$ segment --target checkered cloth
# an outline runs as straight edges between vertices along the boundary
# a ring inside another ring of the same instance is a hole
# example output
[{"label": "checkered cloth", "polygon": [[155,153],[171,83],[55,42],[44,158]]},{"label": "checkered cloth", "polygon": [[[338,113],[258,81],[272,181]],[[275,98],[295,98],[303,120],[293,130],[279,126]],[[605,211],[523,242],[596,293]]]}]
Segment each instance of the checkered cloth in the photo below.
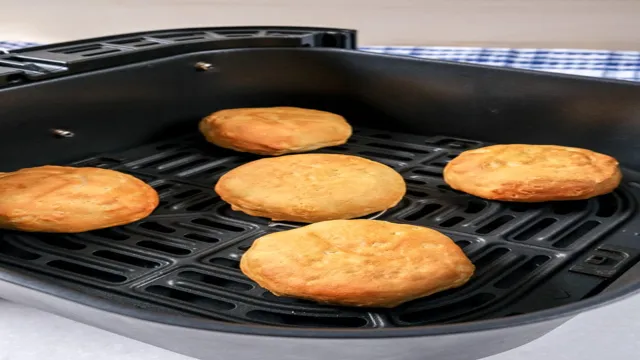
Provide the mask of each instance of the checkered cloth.
[{"label": "checkered cloth", "polygon": [[[640,52],[628,51],[581,50],[569,49],[519,49],[497,48],[457,47],[392,47],[373,46],[369,47],[362,47],[361,50],[378,53],[412,56],[423,58],[472,63],[494,66],[526,69],[587,76],[636,81],[640,81]],[[0,49],[8,50],[36,45],[32,43],[0,41]]]},{"label": "checkered cloth", "polygon": [[597,77],[636,81],[640,81],[640,52],[628,51],[580,50],[572,49],[525,49],[491,48],[439,47],[365,47],[361,50],[379,53],[414,56],[424,58],[473,63],[486,65],[534,70]]}]

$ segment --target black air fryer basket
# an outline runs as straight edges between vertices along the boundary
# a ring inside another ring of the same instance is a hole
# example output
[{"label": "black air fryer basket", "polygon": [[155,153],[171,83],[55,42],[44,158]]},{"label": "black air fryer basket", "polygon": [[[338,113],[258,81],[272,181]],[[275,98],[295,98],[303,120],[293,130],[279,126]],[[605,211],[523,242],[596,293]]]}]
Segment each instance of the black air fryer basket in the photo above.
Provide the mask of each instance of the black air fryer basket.
[{"label": "black air fryer basket", "polygon": [[[0,172],[47,164],[103,167],[129,173],[151,184],[161,195],[161,204],[151,217],[129,225],[81,234],[34,234],[0,231],[0,293],[3,297],[200,359],[476,359],[510,349],[537,338],[578,313],[625,297],[640,289],[640,216],[637,211],[640,194],[640,151],[640,87],[636,84],[357,52],[355,31],[337,29],[268,27],[190,29],[139,33],[17,50],[0,58]],[[478,267],[468,285],[386,310],[342,308],[274,296],[242,275],[237,264],[255,238],[291,226],[234,212],[212,190],[217,179],[228,170],[258,157],[219,148],[205,142],[196,129],[202,116],[222,108],[278,105],[308,107],[342,114],[355,128],[348,144],[319,151],[353,154],[385,163],[401,173],[409,186],[405,199],[379,219],[432,227],[452,237]],[[624,168],[624,182],[614,193],[589,200],[538,204],[513,204],[487,201],[452,190],[442,180],[442,168],[460,152],[492,143],[537,143],[583,147],[615,156]]]}]

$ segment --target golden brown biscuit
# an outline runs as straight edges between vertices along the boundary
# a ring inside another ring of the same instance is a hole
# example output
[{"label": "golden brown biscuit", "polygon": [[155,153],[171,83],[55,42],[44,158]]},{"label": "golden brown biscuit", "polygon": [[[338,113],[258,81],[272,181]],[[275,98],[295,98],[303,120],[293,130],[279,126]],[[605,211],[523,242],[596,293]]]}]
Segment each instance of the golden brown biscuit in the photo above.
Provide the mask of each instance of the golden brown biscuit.
[{"label": "golden brown biscuit", "polygon": [[622,176],[617,161],[610,156],[579,148],[548,145],[531,145],[514,144],[510,145],[495,145],[463,152],[444,168],[444,180],[453,188],[485,199],[520,202],[536,202],[586,199],[611,192],[619,185]]},{"label": "golden brown biscuit", "polygon": [[217,111],[201,120],[199,127],[200,131],[208,141],[221,147],[235,150],[263,155],[280,155],[289,153],[304,152],[326,147],[344,144],[352,134],[352,128],[343,117],[329,112],[291,107],[271,107],[267,108],[242,108]]},{"label": "golden brown biscuit", "polygon": [[474,273],[475,267],[458,246],[448,237],[434,230],[423,227],[372,220],[336,220],[322,222],[291,230],[272,233],[257,239],[241,259],[240,266],[243,273],[263,287],[276,295],[308,299],[320,302],[347,306],[394,307],[404,302],[465,284]]},{"label": "golden brown biscuit", "polygon": [[223,200],[230,204],[233,210],[238,210],[253,216],[265,217],[270,219],[310,223],[328,220],[357,218],[393,207],[403,198],[406,188],[403,177],[388,166],[356,156],[333,154],[299,154],[257,160],[240,166],[223,175],[215,186],[215,190]]},{"label": "golden brown biscuit", "polygon": [[43,166],[23,169],[0,175],[0,228],[33,232],[55,232],[76,233],[130,223],[146,217],[157,207],[159,200],[157,192],[144,182],[132,176],[112,170],[97,168],[81,168],[54,166]]}]

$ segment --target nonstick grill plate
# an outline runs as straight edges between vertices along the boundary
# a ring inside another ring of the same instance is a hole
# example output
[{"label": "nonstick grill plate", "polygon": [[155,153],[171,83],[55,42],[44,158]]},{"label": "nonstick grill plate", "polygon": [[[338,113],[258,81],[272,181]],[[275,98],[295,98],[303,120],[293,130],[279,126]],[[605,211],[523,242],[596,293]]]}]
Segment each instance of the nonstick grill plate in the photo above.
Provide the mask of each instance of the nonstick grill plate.
[{"label": "nonstick grill plate", "polygon": [[74,289],[144,309],[228,321],[286,326],[359,328],[374,327],[401,327],[440,323],[448,323],[513,315],[561,305],[595,295],[637,260],[640,250],[635,210],[640,188],[634,172],[625,171],[625,183],[614,193],[586,201],[564,202],[531,205],[490,202],[452,190],[442,180],[442,168],[461,151],[486,145],[480,142],[439,136],[429,137],[357,129],[347,145],[317,151],[354,154],[385,163],[403,174],[408,186],[407,195],[396,207],[376,216],[383,220],[433,227],[452,237],[477,266],[476,275],[464,287],[410,302],[390,310],[342,308],[274,296],[244,276],[239,269],[239,259],[255,239],[267,233],[289,229],[297,224],[274,223],[233,211],[212,191],[216,180],[226,171],[259,157],[220,149],[205,142],[196,135],[78,161],[73,166],[93,166],[116,169],[136,176],[151,184],[161,195],[160,207],[149,218],[126,226],[72,235],[1,232],[0,261],[3,267],[32,274]]}]

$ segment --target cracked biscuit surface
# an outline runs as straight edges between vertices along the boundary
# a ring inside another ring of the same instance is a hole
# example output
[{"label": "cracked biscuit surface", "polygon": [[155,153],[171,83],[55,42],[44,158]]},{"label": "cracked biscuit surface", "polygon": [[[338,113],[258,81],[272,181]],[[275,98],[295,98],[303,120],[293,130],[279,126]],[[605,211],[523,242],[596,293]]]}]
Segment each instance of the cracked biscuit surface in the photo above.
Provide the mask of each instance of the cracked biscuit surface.
[{"label": "cracked biscuit surface", "polygon": [[0,174],[0,228],[32,232],[76,233],[131,223],[147,216],[157,207],[159,200],[157,192],[144,182],[130,175],[116,171],[98,168],[81,168],[58,166],[41,166]]},{"label": "cracked biscuit surface", "polygon": [[286,154],[304,152],[344,144],[352,134],[352,128],[342,116],[324,111],[292,107],[265,107],[261,108],[241,108],[221,110],[213,113],[200,121],[199,129],[208,141],[221,147],[243,152],[274,156]]},{"label": "cracked biscuit surface", "polygon": [[534,145],[512,144],[510,145],[495,145],[463,152],[448,163],[444,170],[444,181],[453,188],[485,199],[518,202],[536,202],[585,199],[609,193],[619,186],[622,176],[617,160],[610,156],[579,148],[549,145]]},{"label": "cracked biscuit surface", "polygon": [[240,267],[243,273],[263,287],[276,295],[306,299],[336,305],[374,307],[394,307],[404,302],[423,297],[445,290],[461,286],[467,282],[474,273],[475,267],[458,246],[448,237],[437,231],[424,227],[373,220],[335,220],[317,223],[291,230],[272,233],[257,239],[241,259]]},{"label": "cracked biscuit surface", "polygon": [[278,157],[260,159],[240,166],[230,171],[221,177],[215,187],[216,193],[235,210],[251,215],[279,220],[310,223],[328,220],[357,218],[394,207],[403,197],[406,191],[406,185],[401,175],[386,165],[356,156],[336,154],[297,154]]}]

